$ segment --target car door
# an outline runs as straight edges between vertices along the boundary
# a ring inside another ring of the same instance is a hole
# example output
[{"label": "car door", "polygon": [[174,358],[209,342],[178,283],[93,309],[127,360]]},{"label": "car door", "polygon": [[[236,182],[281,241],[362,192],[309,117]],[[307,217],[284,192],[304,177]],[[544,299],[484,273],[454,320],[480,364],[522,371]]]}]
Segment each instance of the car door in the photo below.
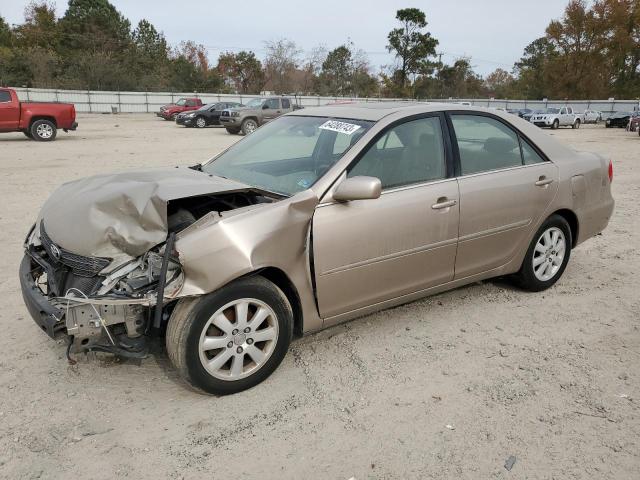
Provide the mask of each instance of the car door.
[{"label": "car door", "polygon": [[315,278],[320,315],[331,325],[331,317],[448,282],[453,278],[458,230],[458,184],[447,164],[447,155],[440,115],[432,115],[398,124],[389,128],[363,151],[343,176],[372,176],[381,179],[383,190],[381,196],[373,200],[358,200],[341,203],[324,199],[317,208],[313,220],[312,232]]},{"label": "car door", "polygon": [[280,99],[276,98],[270,98],[272,99],[267,99],[263,105],[262,116],[264,124],[265,123],[275,118],[281,114]]},{"label": "car door", "polygon": [[10,91],[6,90],[0,90],[0,130],[13,130],[17,128],[20,120],[20,108],[18,102],[13,102]]},{"label": "car door", "polygon": [[554,197],[558,187],[558,168],[548,160],[526,139],[500,119],[488,115],[455,113],[450,116],[458,162],[460,198],[460,229],[454,278],[460,279],[499,267],[507,263],[528,241],[538,221]]},{"label": "car door", "polygon": [[223,110],[227,108],[227,103],[215,103],[209,111],[208,116],[208,124],[219,125],[219,118]]}]

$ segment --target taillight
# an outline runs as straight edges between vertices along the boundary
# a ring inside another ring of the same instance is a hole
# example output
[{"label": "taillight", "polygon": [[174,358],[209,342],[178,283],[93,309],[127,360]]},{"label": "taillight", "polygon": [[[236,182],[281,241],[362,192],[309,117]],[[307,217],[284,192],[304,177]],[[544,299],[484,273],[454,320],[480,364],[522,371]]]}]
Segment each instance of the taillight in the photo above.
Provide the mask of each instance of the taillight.
[{"label": "taillight", "polygon": [[610,159],[608,170],[608,175],[610,183],[612,182],[613,178],[613,167],[612,162]]}]

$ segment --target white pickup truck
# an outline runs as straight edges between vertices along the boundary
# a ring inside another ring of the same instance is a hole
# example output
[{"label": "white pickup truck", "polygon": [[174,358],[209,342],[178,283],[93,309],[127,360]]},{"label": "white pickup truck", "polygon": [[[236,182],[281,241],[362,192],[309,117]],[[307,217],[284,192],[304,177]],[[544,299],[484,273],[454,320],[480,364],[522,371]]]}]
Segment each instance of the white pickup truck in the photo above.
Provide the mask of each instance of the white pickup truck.
[{"label": "white pickup truck", "polygon": [[532,123],[539,127],[548,127],[555,130],[561,126],[570,126],[575,129],[580,127],[582,122],[580,114],[574,112],[572,108],[567,106],[564,106],[560,108],[548,108],[542,113],[537,113],[531,116],[530,121]]}]

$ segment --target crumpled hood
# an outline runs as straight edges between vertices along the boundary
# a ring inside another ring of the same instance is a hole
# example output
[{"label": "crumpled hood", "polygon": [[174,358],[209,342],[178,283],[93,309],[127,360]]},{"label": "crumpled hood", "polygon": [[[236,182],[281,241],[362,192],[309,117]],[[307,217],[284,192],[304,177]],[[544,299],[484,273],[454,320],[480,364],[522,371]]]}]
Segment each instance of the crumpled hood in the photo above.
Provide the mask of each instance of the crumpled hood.
[{"label": "crumpled hood", "polygon": [[43,220],[46,232],[56,244],[76,254],[91,256],[114,257],[124,253],[133,257],[138,256],[166,240],[168,228],[167,215],[167,204],[170,200],[209,194],[247,190],[246,185],[187,168],[162,168],[94,176],[63,184],[49,198],[41,209],[36,226]]}]

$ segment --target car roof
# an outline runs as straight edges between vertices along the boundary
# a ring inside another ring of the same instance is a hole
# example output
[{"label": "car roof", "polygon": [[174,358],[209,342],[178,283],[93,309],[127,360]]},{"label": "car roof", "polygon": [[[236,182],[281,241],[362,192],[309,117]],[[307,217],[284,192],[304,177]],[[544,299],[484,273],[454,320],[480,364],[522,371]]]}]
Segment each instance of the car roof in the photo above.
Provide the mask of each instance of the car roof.
[{"label": "car roof", "polygon": [[453,103],[432,103],[412,101],[396,102],[398,101],[381,101],[377,102],[366,102],[340,103],[321,106],[295,111],[287,114],[287,116],[310,116],[344,118],[371,121],[376,122],[389,115],[400,112],[409,115],[423,113],[436,112],[448,110],[467,111],[471,112],[475,111],[495,113],[497,110],[491,110],[483,107],[471,106]]},{"label": "car roof", "polygon": [[346,103],[313,107],[288,113],[284,116],[318,117],[341,118],[377,122],[390,115],[397,114],[407,116],[424,113],[447,111],[453,111],[474,113],[483,112],[502,119],[518,129],[544,152],[557,160],[561,157],[572,157],[572,150],[553,138],[545,132],[528,121],[504,111],[490,109],[477,106],[469,106],[452,103],[435,103],[404,101],[406,102],[381,101],[379,102],[362,102]]}]

